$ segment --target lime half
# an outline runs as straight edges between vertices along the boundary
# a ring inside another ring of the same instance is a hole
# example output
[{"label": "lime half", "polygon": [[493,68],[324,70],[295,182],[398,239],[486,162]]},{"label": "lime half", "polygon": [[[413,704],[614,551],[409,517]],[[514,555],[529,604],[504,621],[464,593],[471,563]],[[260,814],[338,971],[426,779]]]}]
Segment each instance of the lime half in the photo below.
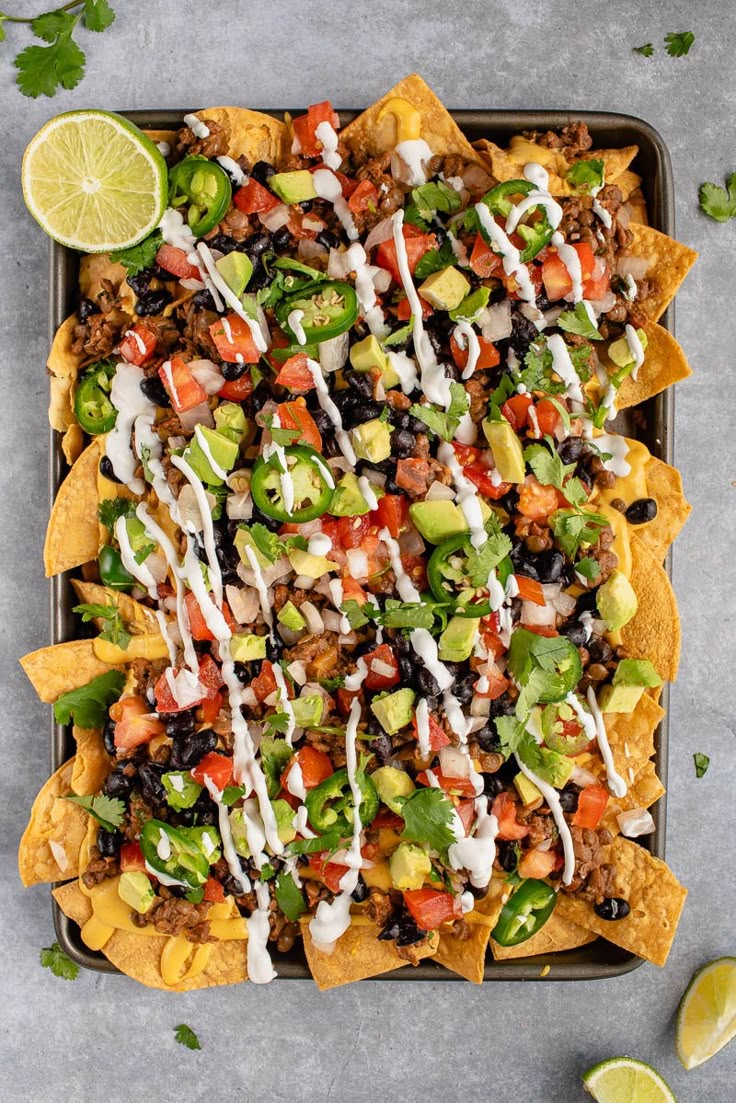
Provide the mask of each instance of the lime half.
[{"label": "lime half", "polygon": [[583,1076],[583,1082],[586,1090],[599,1103],[676,1103],[675,1097],[665,1082],[651,1066],[628,1057],[619,1057],[604,1061],[590,1068]]},{"label": "lime half", "polygon": [[708,1060],[736,1036],[736,957],[723,957],[708,963],[694,975],[681,1001],[678,1011],[675,1043],[677,1055],[686,1069],[691,1069]]},{"label": "lime half", "polygon": [[138,128],[117,114],[96,110],[66,112],[52,119],[36,134],[25,151],[22,167],[23,196],[31,213],[45,231],[59,243],[84,252],[104,252],[133,245],[151,233],[159,223],[166,207],[167,189],[167,167],[160,151]]}]

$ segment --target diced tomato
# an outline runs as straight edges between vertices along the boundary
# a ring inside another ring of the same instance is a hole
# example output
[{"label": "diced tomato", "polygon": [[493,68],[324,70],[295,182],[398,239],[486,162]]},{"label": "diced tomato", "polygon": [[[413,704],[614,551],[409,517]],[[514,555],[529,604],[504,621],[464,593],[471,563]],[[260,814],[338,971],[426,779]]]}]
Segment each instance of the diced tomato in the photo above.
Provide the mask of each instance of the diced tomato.
[{"label": "diced tomato", "polygon": [[155,260],[160,268],[179,279],[196,279],[201,281],[202,273],[198,267],[190,263],[184,250],[167,244],[162,244],[157,252]]},{"label": "diced tomato", "polygon": [[512,484],[503,482],[497,484],[493,482],[491,470],[479,463],[467,465],[464,469],[464,474],[477,488],[485,497],[495,500],[503,497],[509,492]]},{"label": "diced tomato", "polygon": [[375,829],[386,828],[396,830],[403,830],[405,823],[403,819],[386,807],[381,807],[371,824],[371,829]]},{"label": "diced tomato", "polygon": [[533,878],[542,879],[550,875],[558,865],[558,856],[554,848],[544,851],[534,848],[523,853],[518,864],[518,873],[521,878]]},{"label": "diced tomato", "polygon": [[349,209],[354,213],[376,210],[378,202],[378,192],[374,184],[368,180],[364,180],[360,182],[352,193],[348,202]]},{"label": "diced tomato", "polygon": [[[473,798],[475,795],[475,788],[470,778],[462,778],[445,775],[437,769],[431,771],[439,787],[448,793],[459,796]],[[416,775],[416,782],[421,785],[429,785],[428,771],[422,771]]]},{"label": "diced tomato", "polygon": [[309,445],[317,451],[322,451],[322,438],[316,423],[311,414],[307,409],[305,400],[301,397],[291,402],[280,403],[277,409],[282,429],[290,429],[299,431],[300,435],[296,443]]},{"label": "diced tomato", "polygon": [[524,628],[528,631],[532,632],[540,636],[551,638],[559,635],[558,630],[550,625],[544,625],[524,624]]},{"label": "diced tomato", "polygon": [[540,435],[553,435],[560,421],[560,415],[556,407],[547,400],[543,399],[535,405],[535,413]]},{"label": "diced tomato", "polygon": [[343,592],[343,601],[354,600],[360,605],[365,604],[368,599],[365,591],[356,580],[349,576],[345,576],[342,580]]},{"label": "diced tomato", "polygon": [[524,516],[538,522],[546,520],[550,514],[559,508],[557,493],[554,487],[541,485],[534,475],[529,475],[519,489],[518,511]]},{"label": "diced tomato", "polygon": [[275,351],[287,348],[291,342],[284,332],[279,327],[274,327],[271,336],[271,345],[268,351],[263,355],[271,367],[278,373],[282,367],[282,363],[273,355]]},{"label": "diced tomato", "polygon": [[[368,670],[364,683],[368,690],[383,690],[395,685],[400,681],[399,665],[389,644],[384,643],[375,648],[364,657]],[[391,673],[385,672],[380,668],[374,671],[373,663],[383,664],[391,669]]]},{"label": "diced tomato", "polygon": [[251,681],[250,686],[259,702],[266,700],[270,695],[276,691],[277,685],[273,670],[272,663],[268,660],[264,660],[261,667],[261,670],[257,677]]},{"label": "diced tomato", "polygon": [[[406,250],[409,270],[412,275],[420,259],[431,249],[436,248],[436,237],[432,234],[427,234],[410,224],[403,224],[402,229]],[[402,284],[398,261],[395,241],[391,238],[378,245],[373,263],[390,272],[395,283]]]},{"label": "diced tomato", "polygon": [[346,865],[329,861],[327,857],[328,852],[320,852],[308,855],[308,862],[310,867],[317,875],[331,892],[336,893],[340,891],[340,880],[350,868]]},{"label": "diced tomato", "polygon": [[572,821],[573,825],[585,828],[593,829],[598,826],[609,800],[608,790],[602,785],[597,784],[583,788],[580,793],[577,808]]},{"label": "diced tomato", "polygon": [[145,325],[137,324],[127,331],[119,347],[120,353],[127,362],[140,367],[155,351],[157,342],[156,336]]},{"label": "diced tomato", "polygon": [[[437,752],[443,747],[450,744],[450,739],[444,730],[431,714],[428,716],[429,736],[429,747],[432,752]],[[413,729],[417,741],[419,737],[417,719],[415,714],[412,721]]]},{"label": "diced tomato", "polygon": [[533,404],[532,396],[526,394],[517,394],[512,396],[504,402],[501,408],[501,413],[516,431],[527,426],[529,409]]},{"label": "diced tomato", "polygon": [[337,526],[337,543],[344,549],[353,549],[361,547],[368,532],[371,527],[371,517],[366,514],[360,516],[339,518]]},{"label": "diced tomato", "polygon": [[219,391],[217,392],[219,397],[233,402],[239,403],[243,401],[251,395],[254,389],[250,373],[246,371],[238,379],[234,380],[226,381]]},{"label": "diced tomato", "polygon": [[111,706],[109,713],[115,724],[114,742],[117,749],[126,750],[150,742],[154,737],[163,733],[165,729],[163,724],[152,712],[151,707],[143,696],[131,696],[122,699]]},{"label": "diced tomato", "polygon": [[213,877],[209,877],[205,883],[204,890],[203,900],[215,903],[224,902],[225,898],[225,893],[222,883]]},{"label": "diced tomato", "polygon": [[522,600],[531,602],[541,606],[545,606],[545,599],[542,585],[537,581],[522,575],[515,575],[518,588],[518,595]]},{"label": "diced tomato", "polygon": [[[479,355],[475,366],[475,370],[483,370],[497,366],[500,362],[500,355],[495,345],[490,340],[478,335],[479,349]],[[450,342],[451,352],[455,363],[458,368],[463,369],[467,366],[469,355],[469,347],[461,348],[458,344],[453,333]]]},{"label": "diced tomato", "polygon": [[204,686],[207,691],[207,697],[211,697],[223,687],[225,683],[220,667],[208,653],[199,659],[199,681]]},{"label": "diced tomato", "polygon": [[231,313],[224,318],[218,319],[209,326],[209,331],[220,356],[225,362],[256,364],[260,356],[249,326],[245,320],[235,313]]},{"label": "diced tomato", "polygon": [[360,691],[355,691],[347,690],[341,687],[336,691],[337,704],[338,710],[343,717],[348,717],[351,711],[352,703],[355,698],[360,697]]},{"label": "diced tomato", "polygon": [[502,266],[502,257],[493,251],[479,233],[476,237],[470,257],[470,265],[475,274],[482,278],[488,278],[495,274]]},{"label": "diced tomato", "polygon": [[313,374],[308,365],[307,356],[301,352],[286,360],[275,379],[275,383],[293,392],[307,392],[315,388]]},{"label": "diced tomato", "polygon": [[[409,321],[412,315],[412,310],[408,298],[404,297],[398,303],[396,309],[396,316],[399,321]],[[425,319],[429,317],[435,312],[429,303],[422,299],[420,300],[422,309],[422,318]]]},{"label": "diced tomato", "polygon": [[330,757],[325,753],[317,750],[310,745],[306,744],[299,749],[286,767],[281,777],[282,788],[287,789],[288,775],[296,762],[300,766],[304,788],[308,790],[314,788],[329,777],[334,772]]},{"label": "diced tomato", "polygon": [[[610,287],[610,275],[602,259],[596,257],[588,243],[578,243],[571,246],[576,250],[580,262],[584,297],[589,300],[596,300],[602,298]],[[556,301],[571,293],[573,288],[572,279],[567,267],[557,252],[549,248],[545,255],[542,268],[542,277],[549,301]]]},{"label": "diced tomato", "polygon": [[233,195],[233,203],[240,211],[246,214],[265,213],[280,205],[282,201],[252,177]]},{"label": "diced tomato", "polygon": [[478,683],[475,686],[475,692],[477,696],[491,700],[495,700],[502,696],[507,690],[509,685],[509,680],[499,671],[494,669],[484,676],[489,686],[483,691],[477,689]]},{"label": "diced tomato", "polygon": [[480,624],[480,629],[483,641],[488,651],[492,654],[494,658],[498,658],[504,654],[506,650],[505,646],[499,635],[499,627],[498,616],[494,613],[490,617],[482,618]]},{"label": "diced tomato", "polygon": [[141,848],[138,842],[133,841],[123,843],[120,848],[119,855],[120,872],[146,872],[145,861]]},{"label": "diced tomato", "polygon": [[428,460],[420,458],[398,459],[396,473],[396,485],[405,490],[414,498],[423,497],[426,492],[430,469]]},{"label": "diced tomato", "polygon": [[206,785],[206,778],[221,792],[231,783],[233,774],[233,759],[214,751],[205,755],[198,764],[190,772],[191,776],[202,785]]},{"label": "diced tomato", "polygon": [[201,711],[201,718],[203,723],[208,726],[212,726],[215,722],[222,708],[224,701],[223,695],[221,691],[217,691],[210,697],[204,699],[199,707]]},{"label": "diced tomato", "polygon": [[456,441],[452,441],[452,446],[459,464],[464,467],[479,463],[480,459],[482,453],[480,449],[470,445],[462,444]]},{"label": "diced tomato", "polygon": [[301,154],[305,157],[317,157],[322,155],[323,146],[316,134],[317,128],[322,122],[326,122],[336,130],[339,126],[339,117],[328,100],[321,103],[309,106],[306,115],[296,117],[292,121],[292,128],[301,148]]},{"label": "diced tomato", "polygon": [[492,807],[492,814],[497,818],[499,826],[498,837],[505,840],[517,840],[525,837],[529,831],[528,827],[517,822],[517,804],[509,792],[505,791],[495,797]]},{"label": "diced tomato", "polygon": [[447,921],[457,918],[461,913],[452,894],[438,890],[430,889],[404,890],[403,897],[408,910],[418,927],[423,930],[435,930]]},{"label": "diced tomato", "polygon": [[460,801],[456,808],[458,814],[467,835],[469,834],[475,819],[475,804],[474,800]]},{"label": "diced tomato", "polygon": [[[190,590],[185,596],[185,605],[191,633],[194,640],[199,641],[213,641],[215,637],[208,627],[196,597]],[[237,625],[226,602],[223,602],[222,610],[223,616],[230,629],[234,629]],[[214,595],[209,596],[214,604]]]},{"label": "diced tomato", "polygon": [[394,539],[398,539],[403,529],[407,523],[409,507],[408,501],[404,495],[386,494],[379,501],[377,509],[371,512],[370,517],[371,522],[379,528],[386,528]]},{"label": "diced tomato", "polygon": [[158,375],[171,399],[174,410],[178,413],[186,412],[206,401],[207,393],[198,381],[193,376],[187,364],[179,357],[172,357],[170,361],[164,363],[159,369]]}]

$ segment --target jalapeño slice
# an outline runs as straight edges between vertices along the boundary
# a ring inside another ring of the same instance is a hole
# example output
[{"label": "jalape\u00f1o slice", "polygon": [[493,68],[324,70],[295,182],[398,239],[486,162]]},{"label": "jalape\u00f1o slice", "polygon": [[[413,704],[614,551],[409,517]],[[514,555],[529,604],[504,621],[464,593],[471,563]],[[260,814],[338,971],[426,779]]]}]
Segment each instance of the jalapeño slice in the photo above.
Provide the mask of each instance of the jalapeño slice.
[{"label": "jalape\u00f1o slice", "polygon": [[428,580],[434,596],[441,602],[453,602],[453,612],[460,617],[469,618],[481,618],[492,612],[489,597],[480,594],[467,577],[467,558],[476,553],[469,536],[465,534],[460,534],[446,540],[435,548],[428,562]]},{"label": "jalape\u00f1o slice", "polygon": [[[347,769],[342,768],[307,793],[306,804],[309,821],[314,830],[322,833],[328,831],[339,831],[341,835],[350,835],[353,829],[354,802]],[[359,812],[361,822],[365,827],[372,822],[378,811],[380,801],[375,785],[364,772],[359,771],[358,780],[361,796]]]},{"label": "jalape\u00f1o slice", "polygon": [[588,746],[590,739],[584,728],[580,723],[575,712],[570,705],[563,701],[557,704],[546,705],[542,713],[542,721],[541,725],[545,743],[548,748],[561,754],[569,756],[580,754]]},{"label": "jalape\u00f1o slice", "polygon": [[78,384],[74,400],[75,414],[82,429],[91,435],[95,435],[108,432],[114,427],[118,412],[111,400],[110,393],[117,366],[114,361],[102,361],[91,366],[83,374]]},{"label": "jalape\u00f1o slice", "polygon": [[111,545],[104,545],[100,551],[98,561],[99,572],[102,583],[112,589],[126,592],[132,589],[137,580],[127,570],[123,564],[120,552]]},{"label": "jalape\u00f1o slice", "polygon": [[[277,452],[267,459],[262,456],[255,463],[252,474],[251,491],[254,503],[262,513],[271,518],[286,523],[300,523],[314,520],[327,511],[335,489],[329,485],[326,476],[328,469],[319,453],[310,447],[302,445],[292,445]],[[291,507],[287,509],[289,493],[294,498]],[[283,470],[280,458],[283,454],[287,470]]]},{"label": "jalape\u00f1o slice", "polygon": [[358,318],[359,308],[356,292],[350,284],[340,281],[327,281],[308,285],[282,301],[276,308],[276,316],[280,326],[292,341],[298,342],[298,336],[289,323],[289,315],[294,311],[302,312],[300,323],[307,344],[314,344],[329,340],[348,330]]},{"label": "jalape\u00f1o slice", "polygon": [[[522,222],[516,227],[516,231],[526,244],[519,257],[525,263],[533,259],[550,240],[555,229],[549,222],[546,207],[540,202],[527,211],[524,218],[538,211],[540,218],[532,223]],[[502,182],[484,196],[482,202],[486,204],[494,215],[507,218],[513,207],[512,196],[527,196],[536,189],[536,185],[527,180],[520,179]]]},{"label": "jalape\u00f1o slice", "polygon": [[502,946],[509,947],[521,944],[538,932],[545,924],[554,910],[557,900],[557,894],[554,888],[542,880],[529,878],[522,881],[502,908],[498,921],[491,933],[491,937]]},{"label": "jalape\u00f1o slice", "polygon": [[182,830],[177,829],[157,819],[150,819],[143,828],[140,837],[140,844],[145,860],[155,872],[182,883],[191,889],[196,889],[205,884],[209,874],[209,861],[195,841]]},{"label": "jalape\u00f1o slice", "polygon": [[187,207],[186,218],[191,231],[199,238],[215,227],[227,211],[230,204],[232,191],[230,179],[227,174],[220,166],[204,157],[198,155],[185,158],[169,170],[169,204],[175,209]]}]

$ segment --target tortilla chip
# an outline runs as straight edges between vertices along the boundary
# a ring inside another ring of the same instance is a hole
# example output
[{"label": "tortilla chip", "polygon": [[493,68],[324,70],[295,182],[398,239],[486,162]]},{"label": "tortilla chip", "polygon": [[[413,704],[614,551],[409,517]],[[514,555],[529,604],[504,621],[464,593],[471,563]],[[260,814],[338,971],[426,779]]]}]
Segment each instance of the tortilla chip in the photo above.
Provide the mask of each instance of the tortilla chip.
[{"label": "tortilla chip", "polygon": [[641,177],[628,169],[626,169],[614,178],[606,178],[606,182],[614,185],[621,191],[624,201],[628,201],[632,194],[640,188],[641,182]]},{"label": "tortilla chip", "polygon": [[669,578],[655,555],[633,532],[630,537],[633,564],[631,582],[638,599],[638,610],[635,616],[621,631],[622,642],[630,658],[650,658],[661,678],[669,682],[676,678],[679,661],[681,638],[681,628],[676,599]]},{"label": "tortilla chip", "polygon": [[561,916],[602,936],[614,944],[660,966],[666,962],[687,893],[667,865],[634,842],[619,835],[607,849],[605,860],[614,864],[615,872],[612,895],[626,899],[630,906],[630,914],[623,919],[608,921],[601,919],[595,912],[592,904],[577,897],[561,894],[557,906]]},{"label": "tortilla chip", "polygon": [[[638,404],[663,391],[668,387],[688,378],[692,372],[681,346],[667,330],[655,323],[651,322],[644,327],[648,341],[644,362],[638,373],[636,381],[629,375],[623,382],[618,392],[617,405],[619,409],[624,409]],[[600,359],[610,374],[618,369],[603,353]]]},{"label": "tortilla chip", "polygon": [[61,444],[63,453],[67,464],[71,467],[79,457],[84,449],[85,441],[84,433],[78,424],[74,423],[69,426],[64,434]]},{"label": "tortilla chip", "polygon": [[205,123],[214,121],[223,127],[228,145],[227,155],[234,159],[243,156],[253,165],[260,159],[278,166],[289,152],[288,129],[282,121],[264,113],[239,107],[212,107],[195,112],[196,116]]},{"label": "tortilla chip", "polygon": [[95,254],[91,255],[83,255],[80,261],[79,280],[80,294],[95,301],[100,293],[104,290],[103,281],[109,281],[120,300],[122,309],[133,315],[136,296],[126,281],[127,277],[127,271],[123,265],[112,261],[108,254]]},{"label": "tortilla chip", "polygon": [[627,783],[631,780],[628,770],[632,770],[634,778],[645,769],[654,753],[654,738],[656,730],[665,714],[664,710],[645,692],[631,714],[616,713],[605,714],[605,722],[608,740],[612,753],[616,770]]},{"label": "tortilla chip", "polygon": [[[567,181],[567,174],[573,162],[568,162],[561,150],[549,148],[518,135],[513,137],[507,150],[486,139],[475,142],[474,147],[499,182],[523,178],[523,167],[529,163],[541,164],[549,174],[549,192],[556,196],[567,196],[578,194],[578,190]],[[583,159],[595,159],[604,161],[604,176],[606,183],[617,183],[638,152],[638,147],[631,146],[618,149],[590,151]]]},{"label": "tortilla chip", "polygon": [[627,775],[623,775],[627,781],[628,787],[626,795],[621,798],[611,797],[605,811],[601,824],[614,835],[619,835],[621,830],[616,817],[622,812],[641,808],[648,809],[665,794],[665,789],[656,773],[654,762],[647,762],[631,784]]},{"label": "tortilla chip", "polygon": [[684,496],[680,472],[674,467],[663,462],[655,457],[651,457],[646,466],[646,478],[649,495],[657,501],[658,509],[656,518],[649,523],[636,528],[637,535],[650,550],[660,562],[682,528],[690,513],[692,508]]},{"label": "tortilla chip", "polygon": [[516,946],[504,947],[491,938],[490,943],[492,953],[495,960],[510,960],[542,954],[556,953],[577,948],[593,941],[598,937],[595,933],[568,920],[559,915],[556,907],[541,930],[526,941]]},{"label": "tortilla chip", "polygon": [[[473,983],[479,984],[483,981],[486,956],[491,931],[496,924],[502,905],[503,892],[508,888],[502,880],[494,879],[485,898],[476,901],[473,914],[464,917],[470,932],[469,937],[457,937],[449,930],[440,934],[439,946],[435,955],[435,960],[449,970],[462,976]],[[472,922],[476,912],[481,922]]]},{"label": "tortilla chip", "polygon": [[482,157],[476,151],[457,125],[449,112],[420,76],[412,74],[398,83],[376,102],[353,120],[340,134],[341,142],[358,160],[363,160],[394,149],[397,143],[397,123],[391,112],[379,120],[383,108],[391,99],[398,98],[406,101],[419,112],[421,119],[421,130],[420,135],[437,155],[457,154],[466,160],[487,167]]},{"label": "tortilla chip", "polygon": [[[114,590],[99,583],[82,581],[74,578],[71,582],[80,603],[107,605],[113,605],[119,610],[125,627],[134,634],[153,634],[160,635],[160,627],[153,611],[123,592]],[[104,622],[100,617],[93,622],[100,631],[104,628]]]},{"label": "tortilla chip", "polygon": [[[394,941],[378,941],[379,929],[375,924],[363,922],[363,916],[357,916],[358,922],[353,921],[348,929],[338,940],[332,953],[326,953],[316,948],[309,930],[309,917],[300,922],[307,961],[314,980],[318,988],[323,991],[356,981],[378,976],[406,966],[410,962],[398,956]],[[419,953],[420,958],[432,956],[437,948],[428,941]]]},{"label": "tortilla chip", "polygon": [[99,792],[113,765],[113,759],[106,752],[100,731],[96,729],[84,729],[73,726],[73,733],[76,744],[76,752],[71,780],[71,790],[78,795],[93,795]]},{"label": "tortilla chip", "polygon": [[[20,878],[24,886],[58,881],[77,876],[79,871],[79,852],[87,832],[88,815],[80,806],[62,798],[72,791],[71,782],[76,761],[72,758],[58,769],[43,786],[33,804],[29,821],[20,842],[18,856]],[[52,852],[51,841],[57,848],[57,856]]]},{"label": "tortilla chip", "polygon": [[53,703],[64,693],[85,685],[97,676],[122,667],[113,666],[98,659],[94,651],[93,640],[73,640],[39,649],[22,657],[19,662],[41,700],[46,703]]},{"label": "tortilla chip", "polygon": [[74,338],[74,329],[78,323],[77,315],[71,315],[60,325],[55,334],[47,361],[47,367],[50,377],[50,393],[49,420],[52,428],[62,433],[76,423],[72,395],[74,386],[83,357],[71,351]]},{"label": "tortilla chip", "polygon": [[654,284],[652,292],[646,299],[637,300],[637,304],[651,321],[657,321],[674,298],[679,288],[698,256],[697,252],[649,226],[644,226],[637,223],[631,226],[633,240],[628,251],[630,255],[647,259],[650,263],[645,276]]},{"label": "tortilla chip", "polygon": [[165,142],[173,147],[177,140],[177,131],[173,130],[158,130],[145,128],[143,131],[144,135],[156,144]]},{"label": "tortilla chip", "polygon": [[[247,979],[246,958],[247,940],[232,940],[213,943],[208,963],[204,971],[196,977],[186,979],[174,985],[167,985],[161,976],[160,963],[163,950],[169,940],[168,936],[139,935],[128,931],[116,930],[102,950],[109,961],[129,977],[151,988],[172,992],[180,992],[237,983]],[[80,888],[78,882],[74,881],[54,890],[53,895],[63,913],[81,926],[92,916],[92,905]]]},{"label": "tortilla chip", "polygon": [[649,223],[646,200],[641,190],[637,188],[629,197],[627,201],[627,205],[630,213],[632,223],[638,223],[647,226]]},{"label": "tortilla chip", "polygon": [[95,438],[80,455],[60,487],[51,510],[44,546],[44,564],[47,577],[60,573],[97,558],[99,547],[99,527],[97,515],[98,500],[97,475],[101,451],[100,438]]}]

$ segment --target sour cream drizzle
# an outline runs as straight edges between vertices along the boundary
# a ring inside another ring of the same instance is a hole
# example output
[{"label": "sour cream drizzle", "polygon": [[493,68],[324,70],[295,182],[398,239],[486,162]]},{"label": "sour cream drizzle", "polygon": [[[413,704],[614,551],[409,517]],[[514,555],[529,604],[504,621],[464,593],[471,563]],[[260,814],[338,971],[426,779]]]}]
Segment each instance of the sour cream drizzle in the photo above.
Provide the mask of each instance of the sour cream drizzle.
[{"label": "sour cream drizzle", "polygon": [[365,321],[373,335],[380,338],[387,336],[390,331],[385,322],[384,314],[377,300],[374,281],[374,275],[381,270],[367,263],[367,258],[364,248],[359,242],[355,241],[346,252],[346,261],[354,272],[356,293]]},{"label": "sour cream drizzle", "polygon": [[270,906],[270,896],[268,884],[259,880],[255,884],[257,908],[245,922],[248,930],[247,951],[247,967],[248,979],[257,984],[267,984],[277,976],[272,963],[267,947],[270,930],[269,918]]},{"label": "sour cream drizzle", "polygon": [[527,266],[521,260],[521,254],[495,220],[488,207],[482,202],[475,205],[475,210],[481,225],[491,242],[503,258],[503,265],[505,273],[515,278],[518,285],[520,298],[528,302],[535,302],[536,298],[535,290]]},{"label": "sour cream drizzle", "polygon": [[317,169],[312,175],[313,186],[319,197],[332,204],[336,215],[342,225],[349,240],[355,242],[358,238],[359,234],[347,203],[342,193],[342,186],[338,178],[330,169]]},{"label": "sour cream drizzle", "polygon": [[394,149],[408,169],[408,176],[405,182],[413,187],[423,185],[427,181],[426,170],[426,165],[431,159],[433,155],[432,149],[424,139],[408,139],[398,143]]},{"label": "sour cream drizzle", "polygon": [[468,347],[468,360],[461,377],[464,380],[469,379],[474,373],[480,354],[480,346],[478,337],[471,324],[461,319],[456,325],[453,335],[458,346],[462,350]]},{"label": "sour cream drizzle", "polygon": [[635,328],[631,324],[627,324],[625,330],[625,337],[632,358],[634,362],[634,367],[631,374],[633,379],[637,379],[639,369],[643,365],[645,358],[644,348]]},{"label": "sour cream drizzle", "polygon": [[385,543],[388,549],[391,566],[394,572],[396,580],[396,588],[401,598],[405,602],[421,603],[421,596],[403,567],[399,545],[386,528],[382,528],[379,532],[379,539]]},{"label": "sour cream drizzle", "polygon": [[207,245],[200,241],[197,247],[197,251],[210,279],[227,304],[247,325],[257,349],[261,353],[265,353],[268,347],[268,343],[263,334],[261,324],[249,316],[244,309],[241,301],[234,293],[220,274],[216,267],[214,259]]},{"label": "sour cream drizzle", "polygon": [[564,815],[557,792],[554,788],[528,768],[517,754],[515,754],[516,762],[524,776],[536,786],[542,794],[553,816],[563,845],[564,863],[562,878],[564,884],[570,884],[573,878],[575,869],[575,857],[572,836]]},{"label": "sour cream drizzle", "polygon": [[628,789],[626,783],[616,770],[611,749],[608,739],[604,721],[593,687],[588,688],[586,697],[594,719],[595,731],[598,744],[606,769],[609,788],[614,796],[621,798],[626,795]]},{"label": "sour cream drizzle", "polygon": [[[437,454],[439,461],[450,469],[456,489],[456,500],[470,529],[470,540],[473,547],[477,549],[487,542],[488,535],[485,529],[481,504],[475,485],[465,476],[451,443],[443,441],[438,447]],[[493,482],[493,472],[490,478]]]},{"label": "sour cream drizzle", "polygon": [[335,428],[335,436],[343,455],[351,467],[356,467],[357,459],[348,433],[344,430],[341,415],[329,393],[329,389],[320,364],[314,360],[308,357],[307,362],[311,372],[317,393],[318,401],[321,409],[327,414]]},{"label": "sour cream drizzle", "polygon": [[338,141],[338,136],[334,128],[329,122],[325,120],[318,124],[315,130],[315,136],[322,145],[322,158],[325,165],[334,170],[339,170],[342,160],[341,156],[337,153]]},{"label": "sour cream drizzle", "polygon": [[117,366],[110,393],[110,400],[118,412],[115,425],[107,435],[105,443],[106,454],[111,463],[116,477],[127,486],[135,495],[142,495],[145,489],[145,484],[142,479],[135,477],[137,458],[131,447],[131,434],[134,423],[139,416],[151,413],[155,408],[139,387],[145,376],[142,368],[121,361]]},{"label": "sour cream drizzle", "polygon": [[488,811],[488,799],[479,795],[474,802],[476,819],[474,835],[458,839],[449,847],[448,854],[450,864],[454,870],[464,869],[468,871],[471,884],[476,888],[484,888],[490,883],[496,850],[495,841],[499,827],[497,817]]},{"label": "sour cream drizzle", "polygon": [[425,759],[429,757],[430,753],[430,733],[428,704],[426,699],[421,697],[416,706],[415,714],[417,729],[418,749],[420,758]]}]

